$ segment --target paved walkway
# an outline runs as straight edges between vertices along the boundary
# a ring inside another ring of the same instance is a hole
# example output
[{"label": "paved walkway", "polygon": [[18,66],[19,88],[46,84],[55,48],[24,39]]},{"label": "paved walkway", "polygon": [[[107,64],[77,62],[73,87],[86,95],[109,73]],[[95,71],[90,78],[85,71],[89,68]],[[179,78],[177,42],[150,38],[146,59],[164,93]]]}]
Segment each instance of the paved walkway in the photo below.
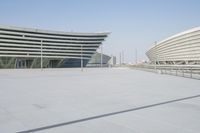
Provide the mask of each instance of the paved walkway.
[{"label": "paved walkway", "polygon": [[34,131],[38,133],[64,133],[68,132],[73,133],[123,133],[167,133],[171,132],[182,133],[196,133],[200,131],[200,82],[197,80],[167,75],[163,75],[129,69],[119,68],[110,69],[106,68],[103,69],[85,69],[83,73],[78,69],[48,69],[41,71],[36,69],[32,70],[0,70],[0,132],[7,133],[13,132]]}]

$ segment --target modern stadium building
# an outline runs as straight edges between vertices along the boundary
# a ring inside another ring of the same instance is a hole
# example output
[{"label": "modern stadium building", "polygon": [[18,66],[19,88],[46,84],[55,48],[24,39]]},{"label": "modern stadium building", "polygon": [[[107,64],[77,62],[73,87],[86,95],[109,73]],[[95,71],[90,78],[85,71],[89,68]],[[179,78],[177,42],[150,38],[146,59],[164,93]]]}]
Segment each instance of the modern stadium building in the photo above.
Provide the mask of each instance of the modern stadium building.
[{"label": "modern stadium building", "polygon": [[105,39],[108,36],[109,32],[95,33],[84,33],[52,31],[36,29],[24,28],[8,26],[0,26],[0,68],[47,68],[75,67],[86,66],[88,62],[91,58],[93,54],[95,54],[97,50]]},{"label": "modern stadium building", "polygon": [[180,33],[170,37],[160,42],[154,44],[154,46],[147,51],[146,54],[148,57],[150,61],[150,63],[154,64],[169,65],[193,65],[200,64],[200,27],[198,27]]}]

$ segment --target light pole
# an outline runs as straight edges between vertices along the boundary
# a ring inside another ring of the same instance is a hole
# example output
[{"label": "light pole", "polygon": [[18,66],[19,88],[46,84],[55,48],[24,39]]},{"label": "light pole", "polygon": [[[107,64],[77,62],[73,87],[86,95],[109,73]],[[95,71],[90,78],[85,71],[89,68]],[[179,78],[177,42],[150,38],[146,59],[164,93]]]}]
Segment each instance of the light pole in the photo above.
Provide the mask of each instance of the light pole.
[{"label": "light pole", "polygon": [[41,70],[43,70],[43,41],[41,39]]},{"label": "light pole", "polygon": [[101,60],[100,64],[101,62],[101,66],[102,68],[103,60],[103,44],[101,44]]},{"label": "light pole", "polygon": [[119,63],[121,68],[121,51],[119,57]]},{"label": "light pole", "polygon": [[155,41],[155,70],[157,70],[157,66],[156,68],[157,62],[157,41]]},{"label": "light pole", "polygon": [[135,48],[135,64],[137,64],[137,48]]},{"label": "light pole", "polygon": [[83,71],[83,46],[82,45],[84,44],[81,44],[81,71]]},{"label": "light pole", "polygon": [[122,66],[124,63],[124,50],[122,50]]}]

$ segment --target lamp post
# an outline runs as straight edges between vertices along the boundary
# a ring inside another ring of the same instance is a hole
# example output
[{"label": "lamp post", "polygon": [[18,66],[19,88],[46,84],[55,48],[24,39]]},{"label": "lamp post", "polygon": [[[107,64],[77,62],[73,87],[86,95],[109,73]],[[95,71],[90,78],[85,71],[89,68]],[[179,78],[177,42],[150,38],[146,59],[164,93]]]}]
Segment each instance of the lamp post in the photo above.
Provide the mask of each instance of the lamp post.
[{"label": "lamp post", "polygon": [[102,68],[103,60],[103,44],[101,44],[101,61],[100,62]]},{"label": "lamp post", "polygon": [[137,48],[135,48],[135,63],[137,66]]},{"label": "lamp post", "polygon": [[121,68],[121,53],[120,51],[119,58],[119,64]]},{"label": "lamp post", "polygon": [[155,41],[155,70],[157,70],[157,66],[156,68],[157,62],[157,41]]},{"label": "lamp post", "polygon": [[41,39],[41,70],[43,70],[43,41]]},{"label": "lamp post", "polygon": [[83,71],[83,46],[82,45],[84,44],[81,44],[81,71]]},{"label": "lamp post", "polygon": [[124,64],[124,50],[122,50],[122,67]]}]

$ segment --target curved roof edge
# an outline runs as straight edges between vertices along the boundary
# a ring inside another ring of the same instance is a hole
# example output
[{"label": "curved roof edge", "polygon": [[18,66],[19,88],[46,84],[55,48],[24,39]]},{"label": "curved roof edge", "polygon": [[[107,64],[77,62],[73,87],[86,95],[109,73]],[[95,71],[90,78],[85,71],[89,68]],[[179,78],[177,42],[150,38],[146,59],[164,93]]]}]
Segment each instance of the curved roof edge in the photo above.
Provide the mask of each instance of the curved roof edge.
[{"label": "curved roof edge", "polygon": [[[200,25],[199,27],[195,27],[185,31],[181,32],[178,33],[169,37],[168,37],[165,39],[158,42],[157,41],[157,45],[158,45],[164,42],[174,38],[177,37],[181,36],[182,35],[196,31],[200,30]],[[146,53],[151,49],[156,46],[154,45],[150,47]]]},{"label": "curved roof edge", "polygon": [[92,35],[90,36],[107,35],[112,33],[108,31],[102,32],[87,33],[86,31],[86,33],[82,32],[66,32],[62,31],[46,30],[34,28],[28,28],[13,26],[4,25],[0,25],[0,28],[5,29],[10,29],[22,31],[34,32],[47,33],[53,34],[68,35],[81,35],[85,36],[83,35],[87,36],[90,35],[88,36]]},{"label": "curved roof edge", "polygon": [[178,37],[182,35],[196,31],[200,30],[200,27],[196,27],[191,29],[190,29],[176,34],[169,37],[163,40],[158,42],[157,44],[159,44],[169,40],[173,38]]}]

